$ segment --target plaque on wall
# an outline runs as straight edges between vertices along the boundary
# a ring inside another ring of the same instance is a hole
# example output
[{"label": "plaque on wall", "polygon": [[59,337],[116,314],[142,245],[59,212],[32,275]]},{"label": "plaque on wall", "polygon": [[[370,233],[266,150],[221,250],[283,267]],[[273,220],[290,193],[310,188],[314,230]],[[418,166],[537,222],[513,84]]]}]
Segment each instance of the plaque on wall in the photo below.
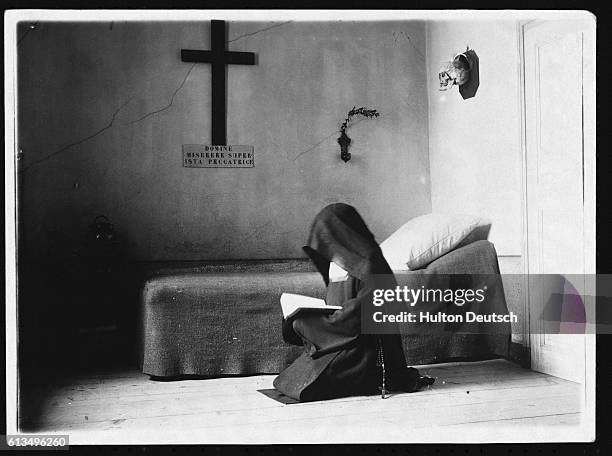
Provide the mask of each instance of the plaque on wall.
[{"label": "plaque on wall", "polygon": [[250,168],[254,167],[254,150],[253,146],[239,145],[212,145],[190,144],[184,144],[182,147],[182,153],[183,167],[198,168]]}]

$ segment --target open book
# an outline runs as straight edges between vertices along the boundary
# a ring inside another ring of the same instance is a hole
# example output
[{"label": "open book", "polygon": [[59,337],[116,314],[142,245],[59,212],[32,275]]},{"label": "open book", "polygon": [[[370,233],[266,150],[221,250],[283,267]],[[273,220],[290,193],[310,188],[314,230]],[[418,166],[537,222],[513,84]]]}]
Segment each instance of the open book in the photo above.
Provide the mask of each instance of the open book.
[{"label": "open book", "polygon": [[283,293],[280,298],[281,307],[284,319],[290,318],[302,311],[313,311],[326,313],[330,313],[343,308],[340,306],[335,306],[327,305],[324,300],[317,298],[301,295],[289,293]]}]

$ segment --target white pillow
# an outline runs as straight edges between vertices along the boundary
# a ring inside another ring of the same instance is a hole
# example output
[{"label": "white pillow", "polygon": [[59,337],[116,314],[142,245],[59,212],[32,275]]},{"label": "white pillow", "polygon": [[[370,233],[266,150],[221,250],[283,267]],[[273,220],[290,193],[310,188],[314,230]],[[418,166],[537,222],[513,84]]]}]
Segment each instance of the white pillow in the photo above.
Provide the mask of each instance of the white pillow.
[{"label": "white pillow", "polygon": [[457,247],[469,238],[469,242],[483,239],[487,239],[491,226],[491,220],[482,217],[464,214],[447,214],[431,213],[411,219],[380,244],[384,256],[392,269],[397,271],[418,269],[428,264]]}]

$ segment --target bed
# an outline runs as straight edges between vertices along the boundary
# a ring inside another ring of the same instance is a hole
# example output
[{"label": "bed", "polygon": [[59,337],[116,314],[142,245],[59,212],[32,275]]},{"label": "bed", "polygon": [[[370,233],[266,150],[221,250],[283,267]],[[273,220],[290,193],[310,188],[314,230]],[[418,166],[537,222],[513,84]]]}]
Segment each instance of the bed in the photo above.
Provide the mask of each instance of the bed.
[{"label": "bed", "polygon": [[[143,372],[155,378],[210,377],[235,375],[275,374],[281,371],[300,355],[301,348],[283,343],[281,331],[282,318],[279,303],[280,293],[289,292],[324,298],[325,286],[321,277],[307,260],[298,260],[211,263],[197,266],[174,265],[151,272],[144,284],[141,296],[141,360]],[[509,334],[460,334],[430,335],[401,334],[407,361],[411,365],[458,360],[474,360],[508,356]],[[488,241],[478,241],[449,252],[418,271],[399,271],[395,273],[399,285],[416,286],[421,283],[424,274],[500,274],[494,245]],[[500,277],[491,286],[496,308],[507,309]]]}]

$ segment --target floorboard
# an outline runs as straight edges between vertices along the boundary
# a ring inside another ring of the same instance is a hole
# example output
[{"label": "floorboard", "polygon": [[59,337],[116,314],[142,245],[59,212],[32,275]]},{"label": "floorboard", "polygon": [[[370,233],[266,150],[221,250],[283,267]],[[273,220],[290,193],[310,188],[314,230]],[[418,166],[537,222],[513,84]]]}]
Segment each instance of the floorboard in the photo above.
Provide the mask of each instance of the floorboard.
[{"label": "floorboard", "polygon": [[583,385],[527,370],[502,359],[480,362],[421,366],[420,370],[436,378],[436,384],[420,392],[395,394],[384,400],[377,396],[361,396],[314,403],[283,405],[259,393],[258,389],[272,388],[273,375],[164,382],[151,380],[140,372],[127,370],[50,379],[29,379],[22,388],[20,415],[21,432],[69,434],[72,443],[267,443],[461,441],[514,441],[545,440],[556,434],[567,438],[583,424]]}]

